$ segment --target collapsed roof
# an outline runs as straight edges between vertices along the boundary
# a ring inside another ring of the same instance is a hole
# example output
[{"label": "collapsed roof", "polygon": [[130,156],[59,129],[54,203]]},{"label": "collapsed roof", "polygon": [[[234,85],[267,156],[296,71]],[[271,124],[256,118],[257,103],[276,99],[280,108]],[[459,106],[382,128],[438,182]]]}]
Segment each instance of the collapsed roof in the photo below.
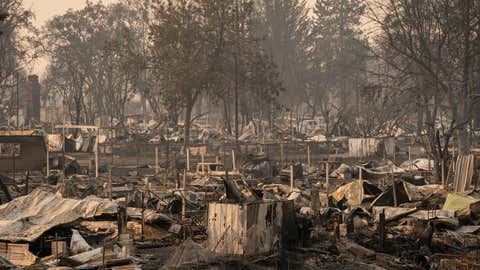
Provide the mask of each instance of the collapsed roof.
[{"label": "collapsed roof", "polygon": [[[112,215],[117,214],[118,208],[118,204],[107,199],[100,198],[95,196],[89,196],[81,200],[64,198],[59,194],[37,189],[25,196],[19,197],[6,204],[0,205],[0,241],[21,242],[19,241],[32,242],[49,230],[60,225],[72,223],[79,220],[95,218],[104,215]],[[149,223],[160,222],[172,222],[169,218],[152,210],[145,210],[145,221]],[[141,214],[140,209],[132,208],[127,208],[127,214],[133,218],[140,218]]]}]

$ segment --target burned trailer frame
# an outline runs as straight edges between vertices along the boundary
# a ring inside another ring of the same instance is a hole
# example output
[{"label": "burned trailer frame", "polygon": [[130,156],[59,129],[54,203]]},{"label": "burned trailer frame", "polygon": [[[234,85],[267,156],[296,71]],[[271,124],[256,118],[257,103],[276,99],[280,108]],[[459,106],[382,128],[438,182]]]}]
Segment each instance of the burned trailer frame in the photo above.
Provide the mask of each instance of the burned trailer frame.
[{"label": "burned trailer frame", "polygon": [[47,148],[44,136],[34,131],[4,131],[0,133],[0,145],[2,148],[0,155],[0,172],[33,171],[43,171],[45,167],[47,151]]},{"label": "burned trailer frame", "polygon": [[284,242],[296,240],[297,230],[293,205],[293,201],[259,201],[257,202],[241,204],[237,203],[210,203],[208,210],[208,234],[207,249],[215,253],[224,255],[245,256],[253,256],[272,253],[276,251],[281,247]]}]

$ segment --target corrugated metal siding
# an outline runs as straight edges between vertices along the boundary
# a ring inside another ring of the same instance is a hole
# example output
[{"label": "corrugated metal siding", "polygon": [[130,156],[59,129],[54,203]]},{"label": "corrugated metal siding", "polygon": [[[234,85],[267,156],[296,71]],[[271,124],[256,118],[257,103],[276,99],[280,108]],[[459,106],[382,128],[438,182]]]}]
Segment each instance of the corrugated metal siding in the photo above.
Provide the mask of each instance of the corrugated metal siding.
[{"label": "corrugated metal siding", "polygon": [[349,156],[352,157],[368,157],[372,155],[377,152],[381,140],[376,138],[350,138],[349,141]]},{"label": "corrugated metal siding", "polygon": [[208,238],[207,245],[208,249],[216,253],[242,256],[247,255],[252,255],[272,252],[279,246],[281,239],[281,232],[283,216],[282,209],[282,202],[263,202],[243,205],[235,204],[231,204],[213,203],[209,204],[208,221]]},{"label": "corrugated metal siding", "polygon": [[460,155],[457,159],[455,168],[454,185],[454,192],[464,192],[469,190],[470,188],[474,171],[475,161],[475,157],[472,155]]},{"label": "corrugated metal siding", "polygon": [[280,202],[273,202],[269,203],[253,204],[247,206],[247,232],[246,251],[247,255],[259,254],[272,252],[274,250],[279,246],[281,238],[282,218],[282,210]]},{"label": "corrugated metal siding", "polygon": [[209,204],[208,221],[208,244],[207,242],[208,249],[214,252],[222,254],[244,255],[244,250],[243,245],[245,241],[245,232],[244,230],[246,226],[245,213],[245,209],[243,206],[235,204],[225,204],[214,203]]}]

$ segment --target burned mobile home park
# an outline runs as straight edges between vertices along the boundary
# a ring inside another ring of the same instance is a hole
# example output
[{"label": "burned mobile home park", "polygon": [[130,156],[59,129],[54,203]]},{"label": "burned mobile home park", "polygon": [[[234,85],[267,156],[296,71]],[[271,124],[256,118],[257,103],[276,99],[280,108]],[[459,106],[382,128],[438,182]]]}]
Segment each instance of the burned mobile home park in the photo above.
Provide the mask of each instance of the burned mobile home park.
[{"label": "burned mobile home park", "polygon": [[0,269],[94,270],[99,269],[239,269],[471,270],[480,268],[480,1],[470,0],[111,0],[0,0]]}]

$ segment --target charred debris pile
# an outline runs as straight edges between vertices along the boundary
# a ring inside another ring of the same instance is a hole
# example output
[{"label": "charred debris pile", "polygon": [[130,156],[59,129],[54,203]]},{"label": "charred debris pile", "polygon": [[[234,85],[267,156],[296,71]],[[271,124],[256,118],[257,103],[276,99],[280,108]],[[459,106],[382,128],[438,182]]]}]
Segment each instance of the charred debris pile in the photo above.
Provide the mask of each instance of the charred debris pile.
[{"label": "charred debris pile", "polygon": [[[300,269],[389,269],[480,269],[480,192],[476,190],[478,177],[475,154],[455,157],[455,164],[446,169],[443,176],[437,177],[433,163],[424,152],[413,152],[413,147],[402,145],[399,138],[356,139],[344,138],[323,142],[304,141],[298,142],[279,140],[266,143],[245,142],[237,144],[231,143],[198,143],[186,150],[179,144],[153,138],[141,142],[154,153],[147,162],[132,159],[125,147],[133,142],[141,145],[137,139],[87,139],[69,141],[61,136],[48,136],[46,146],[33,139],[24,139],[25,134],[6,134],[0,140],[25,147],[40,143],[38,156],[46,155],[41,160],[24,158],[21,151],[11,157],[16,159],[16,170],[6,170],[1,174],[0,237],[1,268],[54,269],[228,269],[280,269],[286,265]],[[48,159],[48,175],[34,166]],[[95,149],[104,149],[95,155],[87,156]]]}]

